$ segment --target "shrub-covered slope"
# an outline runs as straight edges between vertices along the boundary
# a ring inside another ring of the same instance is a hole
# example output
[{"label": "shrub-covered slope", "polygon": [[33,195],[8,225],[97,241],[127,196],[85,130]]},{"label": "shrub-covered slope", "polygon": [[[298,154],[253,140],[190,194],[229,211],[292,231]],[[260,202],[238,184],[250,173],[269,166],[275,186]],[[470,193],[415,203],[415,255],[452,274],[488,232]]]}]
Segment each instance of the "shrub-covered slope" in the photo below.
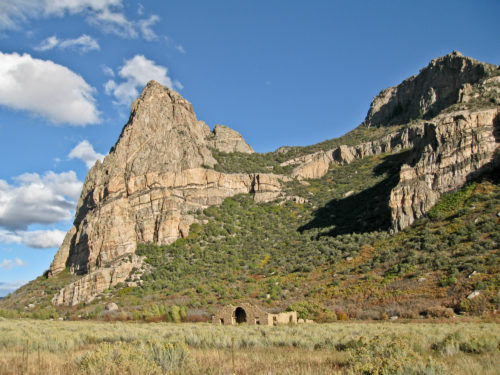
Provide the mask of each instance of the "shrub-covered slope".
[{"label": "shrub-covered slope", "polygon": [[[386,231],[389,224],[383,202],[394,182],[391,170],[397,167],[405,152],[397,154],[376,156],[356,161],[348,165],[333,168],[322,179],[287,183],[287,192],[306,198],[305,203],[256,203],[246,194],[226,199],[220,207],[214,206],[196,214],[203,224],[193,224],[189,236],[168,246],[140,244],[137,253],[145,257],[150,269],[142,275],[142,283],[138,288],[120,284],[89,304],[81,304],[72,308],[58,307],[58,313],[50,304],[50,297],[73,276],[66,273],[47,279],[43,276],[24,287],[12,297],[2,301],[2,306],[19,308],[26,315],[34,314],[26,305],[36,302],[35,317],[85,313],[91,317],[106,315],[103,304],[113,300],[120,306],[122,317],[139,319],[163,316],[169,309],[157,306],[184,305],[194,314],[205,316],[222,304],[251,300],[268,308],[283,309],[291,305],[304,302],[311,310],[309,317],[332,320],[331,312],[352,318],[382,318],[395,315],[400,317],[447,316],[462,312],[480,314],[498,309],[500,301],[499,295],[500,189],[495,174],[467,185],[459,191],[443,196],[428,216],[401,233],[392,236]],[[474,291],[480,292],[475,298],[466,299]]]}]

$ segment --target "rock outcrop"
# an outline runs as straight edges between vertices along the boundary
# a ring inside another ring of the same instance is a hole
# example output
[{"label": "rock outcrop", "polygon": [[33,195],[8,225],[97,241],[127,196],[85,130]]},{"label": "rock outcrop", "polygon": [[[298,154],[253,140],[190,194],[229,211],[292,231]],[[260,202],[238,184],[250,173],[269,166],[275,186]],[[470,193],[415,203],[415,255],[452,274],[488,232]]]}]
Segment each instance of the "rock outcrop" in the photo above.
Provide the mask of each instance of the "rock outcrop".
[{"label": "rock outcrop", "polygon": [[401,167],[398,185],[391,191],[389,205],[391,210],[393,231],[398,231],[410,225],[417,219],[427,213],[443,193],[455,190],[464,184],[468,180],[487,170],[495,167],[499,162],[496,152],[500,142],[500,108],[474,111],[464,111],[441,115],[426,123],[424,136],[414,149],[409,161]]},{"label": "rock outcrop", "polygon": [[459,102],[461,91],[464,86],[475,84],[496,70],[499,66],[483,63],[465,56],[455,51],[448,55],[432,60],[429,65],[421,70],[419,74],[407,79],[397,86],[388,88],[382,91],[374,98],[364,122],[364,126],[375,126],[408,123],[411,119],[424,118],[428,119],[435,116],[446,107]]},{"label": "rock outcrop", "polygon": [[142,258],[135,255],[130,256],[117,259],[106,267],[101,268],[84,276],[75,282],[68,285],[59,291],[52,299],[52,303],[58,305],[66,305],[73,306],[83,302],[90,302],[98,295],[110,287],[119,283],[123,282],[127,279],[134,268],[140,268],[142,265]]},{"label": "rock outcrop", "polygon": [[224,151],[253,152],[236,131],[219,126],[212,133],[206,124],[197,120],[191,104],[174,91],[153,81],[148,83],[140,97],[133,103],[131,115],[117,142],[101,164],[98,160],[87,175],[77,208],[73,227],[67,234],[50,267],[49,275],[56,274],[66,267],[78,274],[88,274],[83,278],[60,292],[54,300],[55,303],[74,304],[89,299],[123,279],[127,268],[120,271],[111,263],[125,255],[134,254],[138,242],[153,242],[159,244],[169,244],[181,236],[187,237],[190,225],[195,221],[193,212],[220,203],[227,197],[241,193],[252,193],[257,201],[271,200],[279,194],[282,176],[271,174],[225,174],[207,168],[215,166],[216,161],[212,156],[211,147]]},{"label": "rock outcrop", "polygon": [[208,139],[209,145],[214,148],[222,152],[229,153],[237,152],[249,154],[254,153],[254,151],[251,146],[246,143],[241,135],[236,131],[228,127],[221,125],[215,125],[214,129]]},{"label": "rock outcrop", "polygon": [[313,179],[320,178],[326,174],[331,165],[341,165],[348,164],[357,159],[389,152],[394,152],[413,147],[422,137],[424,133],[424,128],[423,124],[416,124],[387,135],[379,140],[364,143],[354,146],[342,145],[327,151],[321,151],[289,160],[280,164],[282,166],[295,165],[293,170],[291,176],[298,179]]}]

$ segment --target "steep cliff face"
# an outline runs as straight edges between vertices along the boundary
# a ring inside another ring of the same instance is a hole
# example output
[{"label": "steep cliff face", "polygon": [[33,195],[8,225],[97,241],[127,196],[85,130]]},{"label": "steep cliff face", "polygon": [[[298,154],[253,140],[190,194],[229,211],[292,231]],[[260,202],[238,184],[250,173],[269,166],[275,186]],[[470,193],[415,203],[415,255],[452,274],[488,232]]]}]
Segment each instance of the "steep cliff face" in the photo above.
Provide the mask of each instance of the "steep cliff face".
[{"label": "steep cliff face", "polygon": [[427,213],[437,201],[442,193],[448,192],[456,189],[463,185],[466,181],[498,165],[500,161],[496,153],[500,140],[500,109],[495,108],[475,111],[464,111],[441,115],[425,124],[425,135],[413,150],[409,162],[401,167],[399,183],[391,192],[389,204],[391,210],[393,231],[398,231],[410,225],[417,219]]},{"label": "steep cliff face", "polygon": [[375,126],[408,123],[411,119],[422,118],[432,118],[445,108],[460,101],[462,89],[478,82],[493,72],[499,70],[497,66],[480,62],[455,51],[445,56],[432,60],[428,66],[422,69],[418,75],[410,77],[397,86],[388,88],[380,92],[374,99],[364,122],[364,126]]},{"label": "steep cliff face", "polygon": [[279,193],[281,176],[270,174],[223,174],[210,169],[216,162],[209,148],[217,148],[224,151],[254,152],[236,131],[218,126],[213,133],[206,124],[197,120],[191,104],[174,91],[162,86],[155,82],[149,82],[141,95],[133,104],[130,118],[117,142],[102,163],[97,162],[88,173],[77,208],[73,227],[67,234],[50,267],[49,274],[53,275],[68,267],[75,273],[91,273],[79,284],[68,287],[53,300],[57,303],[76,303],[94,296],[114,283],[123,281],[123,277],[98,277],[91,272],[98,270],[103,275],[103,268],[117,268],[116,260],[134,253],[138,242],[171,243],[181,236],[187,236],[190,224],[194,222],[193,212],[222,202],[226,197],[241,193],[252,193],[258,201],[271,199]]},{"label": "steep cliff face", "polygon": [[[498,147],[498,118],[500,99],[500,66],[483,63],[456,52],[435,59],[417,75],[409,78],[397,86],[383,90],[373,101],[363,126],[375,126],[407,123],[418,119],[425,122],[416,140],[409,161],[401,167],[398,185],[391,191],[389,203],[392,219],[392,231],[398,231],[410,225],[418,218],[426,214],[443,193],[457,189],[467,181],[498,162],[495,158],[495,151]],[[340,152],[349,160],[349,152]]]}]

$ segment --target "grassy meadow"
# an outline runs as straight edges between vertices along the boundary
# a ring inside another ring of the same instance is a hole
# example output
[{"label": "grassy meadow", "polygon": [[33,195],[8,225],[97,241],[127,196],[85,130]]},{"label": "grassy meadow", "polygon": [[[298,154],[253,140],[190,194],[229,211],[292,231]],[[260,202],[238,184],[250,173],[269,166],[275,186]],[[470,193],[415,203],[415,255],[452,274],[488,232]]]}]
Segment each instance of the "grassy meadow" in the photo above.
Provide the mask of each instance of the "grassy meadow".
[{"label": "grassy meadow", "polygon": [[497,374],[500,367],[500,324],[486,322],[428,323],[334,323],[270,327],[258,326],[214,326],[203,323],[194,324],[101,322],[83,321],[56,321],[0,318],[0,374],[235,374]]}]

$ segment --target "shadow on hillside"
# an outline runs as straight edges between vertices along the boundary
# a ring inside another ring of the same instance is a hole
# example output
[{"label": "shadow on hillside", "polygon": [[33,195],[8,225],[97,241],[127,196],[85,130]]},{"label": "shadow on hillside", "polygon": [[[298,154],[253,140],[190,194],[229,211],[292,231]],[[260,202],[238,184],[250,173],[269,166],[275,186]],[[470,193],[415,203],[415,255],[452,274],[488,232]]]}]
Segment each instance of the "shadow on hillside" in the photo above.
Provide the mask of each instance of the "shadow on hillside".
[{"label": "shadow on hillside", "polygon": [[[327,236],[334,236],[351,233],[364,233],[379,230],[389,230],[391,223],[391,213],[388,204],[391,190],[396,186],[399,181],[399,173],[401,166],[409,161],[410,151],[405,151],[400,153],[386,156],[381,164],[377,165],[374,169],[374,174],[377,176],[386,175],[386,178],[372,187],[358,193],[342,199],[333,199],[324,206],[318,209],[314,213],[314,219],[299,228],[300,232],[313,229],[319,229],[320,233],[316,237]],[[334,228],[321,232],[321,228]]]},{"label": "shadow on hillside", "polygon": [[[328,236],[334,236],[353,233],[365,233],[380,230],[389,230],[391,226],[391,212],[388,204],[391,190],[399,183],[399,174],[401,166],[406,163],[412,166],[419,160],[426,144],[433,144],[430,140],[421,140],[413,149],[385,157],[383,162],[373,169],[376,176],[387,175],[385,179],[370,188],[345,198],[332,200],[314,212],[314,219],[297,229],[301,232],[315,229],[320,231],[315,237]],[[467,176],[466,181],[475,181],[485,178],[497,184],[500,180],[500,149],[497,149],[491,161]],[[496,142],[500,143],[500,114],[493,120],[493,135]]]}]

